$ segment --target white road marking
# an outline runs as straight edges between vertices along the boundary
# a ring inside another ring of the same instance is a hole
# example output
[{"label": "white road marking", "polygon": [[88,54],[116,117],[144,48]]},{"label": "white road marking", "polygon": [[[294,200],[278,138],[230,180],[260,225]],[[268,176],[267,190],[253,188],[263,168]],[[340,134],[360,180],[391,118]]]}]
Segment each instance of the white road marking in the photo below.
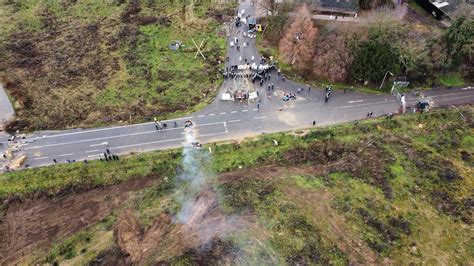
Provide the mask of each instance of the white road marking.
[{"label": "white road marking", "polygon": [[[144,123],[129,125],[120,126],[103,128],[90,130],[87,130],[76,132],[65,133],[53,135],[43,135],[42,137],[38,137],[35,139],[50,138],[51,138],[63,136],[74,135],[87,133],[103,131],[121,128],[134,127],[142,126],[147,125],[154,124],[154,122],[146,122],[148,123]],[[190,117],[176,118],[177,119],[162,120],[159,122],[166,122],[182,120],[189,120],[193,118],[191,115]]]},{"label": "white road marking", "polygon": [[258,117],[253,118],[255,119],[265,119],[268,117],[266,116],[262,116]]},{"label": "white road marking", "polygon": [[72,153],[66,153],[68,154],[64,154],[56,155],[56,157],[70,156],[74,154]]},{"label": "white road marking", "polygon": [[88,155],[88,157],[99,157],[103,155],[101,154],[96,154],[92,155]]},{"label": "white road marking", "polygon": [[88,150],[90,151],[86,151],[86,153],[98,152],[100,150]]},{"label": "white road marking", "polygon": [[199,115],[200,116],[197,116],[201,118],[205,116],[203,115]]},{"label": "white road marking", "polygon": [[215,116],[215,114],[213,113],[211,114],[207,115],[209,116]]},{"label": "white road marking", "polygon": [[227,113],[225,112],[222,112],[218,114],[222,115],[225,115]]},{"label": "white road marking", "polygon": [[[385,101],[383,102],[367,103],[363,104],[359,104],[347,106],[343,106],[332,108],[335,109],[342,109],[358,107],[373,105],[385,104],[392,103],[396,103],[399,101]],[[436,98],[449,96],[456,95],[464,94],[468,93],[471,94],[471,92],[457,92],[459,93],[454,93],[437,95],[429,96],[431,95],[426,95],[427,98]],[[411,98],[413,99],[408,99],[407,102],[416,102],[420,100],[422,98]],[[465,97],[461,97],[464,98],[470,97],[472,96],[467,96]],[[448,99],[452,99],[454,98],[450,98]]]},{"label": "white road marking", "polygon": [[453,100],[467,98],[472,97],[470,96],[460,96],[462,97],[449,98],[436,100],[438,101],[442,101]]},{"label": "white road marking", "polygon": [[251,110],[255,111],[258,111],[260,109],[257,108],[255,108]]},{"label": "white road marking", "polygon": [[225,132],[212,133],[200,135],[200,137],[214,136],[217,135],[226,134],[228,133],[227,131]]},{"label": "white road marking", "polygon": [[34,158],[34,160],[40,160],[50,158],[47,156],[45,157]]},{"label": "white road marking", "polygon": [[353,103],[357,103],[365,101],[363,100],[354,100],[346,102],[350,104]]},{"label": "white road marking", "polygon": [[332,108],[335,109],[342,109],[358,107],[374,105],[382,104],[395,103],[398,101],[384,101],[382,102],[369,103],[363,104],[353,105],[343,106]]},{"label": "white road marking", "polygon": [[[183,138],[176,138],[172,139],[162,140],[149,142],[134,144],[119,146],[111,148],[109,149],[112,150],[124,148],[140,146],[154,144],[166,142],[169,142],[183,140]],[[222,134],[226,134],[229,132],[220,132],[216,133],[211,133],[207,134],[199,135],[199,137],[204,137],[218,135]],[[184,143],[183,141],[182,143]]]},{"label": "white road marking", "polygon": [[[47,145],[37,146],[27,148],[23,148],[23,150],[29,150],[42,148],[46,147],[50,147],[57,146],[73,144],[80,143],[110,139],[124,137],[140,135],[149,134],[155,134],[160,131],[158,131],[154,130],[150,131],[147,131],[134,133],[126,134],[119,135],[106,137],[91,139],[74,141],[61,143],[51,144]],[[213,122],[215,123],[200,124],[194,126],[197,127],[202,127],[211,125],[222,124],[226,122]],[[173,129],[161,130],[161,131],[176,130],[180,130],[182,129],[175,128]]]},{"label": "white road marking", "polygon": [[435,98],[449,96],[455,95],[464,94],[468,93],[471,94],[471,92],[458,92],[460,93],[456,93],[444,94],[429,96],[431,95],[425,95],[428,97]]},{"label": "white road marking", "polygon": [[232,115],[234,113],[237,113],[237,111],[231,111]]},{"label": "white road marking", "polygon": [[469,90],[474,89],[474,87],[469,87],[471,86],[460,89],[462,90]]},{"label": "white road marking", "polygon": [[96,144],[91,144],[90,147],[100,146],[104,146],[108,145],[108,142],[104,142]]},{"label": "white road marking", "polygon": [[238,119],[240,120],[232,120],[228,121],[228,123],[232,123],[239,122],[242,120]]},{"label": "white road marking", "polygon": [[248,110],[242,110],[242,112],[248,112]]}]

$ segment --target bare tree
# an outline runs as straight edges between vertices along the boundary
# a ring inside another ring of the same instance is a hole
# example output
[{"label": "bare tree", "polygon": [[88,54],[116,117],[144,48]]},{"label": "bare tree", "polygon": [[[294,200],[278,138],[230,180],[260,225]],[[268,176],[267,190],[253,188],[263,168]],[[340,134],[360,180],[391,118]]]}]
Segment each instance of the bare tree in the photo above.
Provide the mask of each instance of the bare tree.
[{"label": "bare tree", "polygon": [[297,69],[305,71],[311,69],[311,60],[314,53],[314,43],[318,34],[318,30],[314,25],[310,15],[309,9],[307,5],[304,5],[299,8],[297,14],[298,14],[283,36],[279,44],[279,49],[282,54],[283,60],[288,63],[294,65]]}]

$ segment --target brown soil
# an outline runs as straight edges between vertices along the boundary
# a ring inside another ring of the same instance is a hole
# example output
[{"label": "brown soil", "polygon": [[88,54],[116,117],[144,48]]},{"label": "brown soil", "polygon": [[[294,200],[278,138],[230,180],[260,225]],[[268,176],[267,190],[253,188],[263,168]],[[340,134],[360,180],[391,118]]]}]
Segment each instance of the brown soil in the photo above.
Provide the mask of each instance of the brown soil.
[{"label": "brown soil", "polygon": [[47,247],[54,240],[63,238],[99,221],[108,215],[115,208],[121,205],[129,196],[128,192],[151,185],[156,177],[149,177],[134,180],[115,185],[93,189],[89,191],[73,194],[50,198],[45,197],[33,200],[29,199],[22,202],[18,201],[13,202],[8,205],[3,219],[0,224],[0,265],[13,264],[19,261],[34,250],[40,247]]},{"label": "brown soil", "polygon": [[153,257],[156,263],[164,263],[177,256],[181,255],[187,251],[195,249],[208,243],[212,243],[215,239],[228,233],[233,232],[243,226],[246,228],[254,228],[249,222],[251,217],[241,218],[243,217],[235,218],[224,215],[218,207],[216,193],[209,189],[201,193],[195,198],[193,212],[188,217],[186,223],[181,223],[173,219],[168,213],[162,213],[151,226],[145,229],[141,228],[137,217],[133,211],[129,209],[122,211],[119,217],[114,233],[116,242],[121,250],[126,256],[126,264],[133,264],[142,262]]}]

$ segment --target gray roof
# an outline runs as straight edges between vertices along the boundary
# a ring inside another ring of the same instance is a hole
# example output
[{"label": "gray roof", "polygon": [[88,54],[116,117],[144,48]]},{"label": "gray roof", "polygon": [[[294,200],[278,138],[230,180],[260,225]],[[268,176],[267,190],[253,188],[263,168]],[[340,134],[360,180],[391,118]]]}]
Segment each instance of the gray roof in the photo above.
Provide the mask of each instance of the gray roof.
[{"label": "gray roof", "polygon": [[449,12],[451,12],[455,10],[457,5],[458,5],[458,0],[430,0],[431,3],[437,7],[437,8],[446,13]]},{"label": "gray roof", "polygon": [[357,0],[320,0],[320,5],[324,8],[331,8],[338,9],[355,11],[359,9],[358,2]]}]

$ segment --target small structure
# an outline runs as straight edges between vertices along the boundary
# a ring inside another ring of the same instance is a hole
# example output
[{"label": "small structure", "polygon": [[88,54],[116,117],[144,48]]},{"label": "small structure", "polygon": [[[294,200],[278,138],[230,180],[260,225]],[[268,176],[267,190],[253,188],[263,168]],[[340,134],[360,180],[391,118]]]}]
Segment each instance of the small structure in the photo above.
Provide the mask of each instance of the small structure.
[{"label": "small structure", "polygon": [[359,5],[358,0],[276,0],[275,3],[295,3],[293,4],[307,3],[312,10],[320,14],[329,15],[341,15],[354,16],[359,10]]},{"label": "small structure", "polygon": [[182,42],[178,40],[174,41],[173,43],[169,44],[168,48],[174,51],[176,51],[182,46]]},{"label": "small structure", "polygon": [[354,16],[359,10],[358,0],[321,0],[317,1],[310,1],[316,3],[312,5],[314,10],[322,14],[332,15],[334,14],[347,15]]}]

